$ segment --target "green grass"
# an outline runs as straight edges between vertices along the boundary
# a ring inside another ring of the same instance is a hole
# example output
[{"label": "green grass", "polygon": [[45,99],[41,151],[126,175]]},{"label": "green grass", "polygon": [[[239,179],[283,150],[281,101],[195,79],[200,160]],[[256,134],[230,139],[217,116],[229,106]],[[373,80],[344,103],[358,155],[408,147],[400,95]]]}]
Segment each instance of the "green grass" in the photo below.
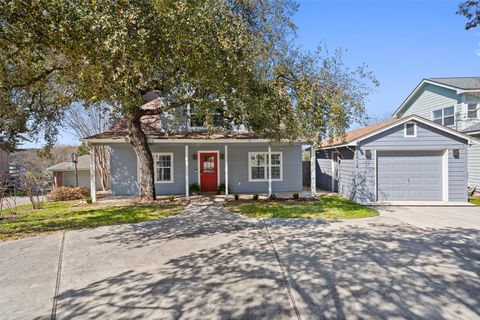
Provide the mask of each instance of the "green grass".
[{"label": "green grass", "polygon": [[480,197],[478,197],[470,196],[469,198],[469,202],[474,204],[478,206],[480,206]]},{"label": "green grass", "polygon": [[324,196],[316,200],[306,201],[283,200],[247,201],[234,201],[228,202],[227,207],[232,211],[247,216],[257,218],[294,218],[329,219],[351,219],[373,217],[379,214],[371,208],[352,202],[344,198],[337,196]]},{"label": "green grass", "polygon": [[127,223],[134,223],[162,218],[177,214],[182,210],[184,206],[180,204],[152,204],[144,205],[138,204],[132,205],[128,204],[117,206],[99,206],[101,205],[73,206],[79,201],[68,201],[64,202],[44,202],[42,209],[37,210],[33,210],[31,205],[22,205],[17,207],[16,214],[7,216],[6,210],[0,211],[0,240],[14,239],[62,230],[71,230]]}]

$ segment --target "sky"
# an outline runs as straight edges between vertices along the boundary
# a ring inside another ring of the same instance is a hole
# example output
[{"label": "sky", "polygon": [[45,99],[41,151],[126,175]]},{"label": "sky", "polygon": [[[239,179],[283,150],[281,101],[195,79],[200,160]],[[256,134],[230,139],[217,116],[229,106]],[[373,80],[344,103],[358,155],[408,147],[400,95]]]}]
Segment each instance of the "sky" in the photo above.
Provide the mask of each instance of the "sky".
[{"label": "sky", "polygon": [[[459,1],[335,1],[311,0],[299,2],[300,6],[298,11],[294,16],[294,20],[298,27],[297,34],[297,42],[304,50],[313,50],[320,44],[325,46],[331,51],[340,48],[347,50],[344,59],[347,65],[353,68],[365,63],[380,82],[380,86],[367,98],[366,105],[368,116],[375,118],[383,118],[394,111],[423,78],[436,77],[473,76],[480,75],[480,28],[466,31],[464,27],[467,19],[456,14]],[[59,144],[80,144],[72,134],[63,130],[58,140]],[[41,147],[41,142],[24,144],[24,147]]]}]

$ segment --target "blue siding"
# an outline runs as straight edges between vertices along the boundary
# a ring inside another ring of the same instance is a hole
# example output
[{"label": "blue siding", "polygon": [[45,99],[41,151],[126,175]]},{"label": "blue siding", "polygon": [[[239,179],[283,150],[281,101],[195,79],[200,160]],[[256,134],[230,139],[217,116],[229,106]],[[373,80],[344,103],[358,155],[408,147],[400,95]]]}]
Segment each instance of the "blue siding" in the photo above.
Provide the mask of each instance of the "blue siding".
[{"label": "blue siding", "polygon": [[124,144],[120,145],[110,145],[110,187],[113,195],[131,195],[138,194],[137,171],[137,157],[132,147]]},{"label": "blue siding", "polygon": [[[268,192],[268,182],[248,182],[248,152],[263,151],[268,151],[268,144],[228,144],[229,172],[229,193],[264,193]],[[133,195],[138,194],[137,172],[137,158],[131,146],[124,144],[111,144],[111,167],[110,178],[112,194],[117,195]],[[272,181],[272,192],[297,192],[302,190],[302,150],[301,145],[286,145],[272,145],[272,152],[278,151],[282,152],[283,170],[283,181]],[[152,153],[159,152],[173,153],[174,161],[174,183],[155,183],[157,195],[185,194],[185,144],[150,144]],[[225,150],[225,144],[189,144],[189,152],[188,156],[189,166],[189,184],[199,183],[198,172],[198,151],[219,151],[220,156],[218,170],[221,184],[225,182],[225,162],[224,158]]]}]

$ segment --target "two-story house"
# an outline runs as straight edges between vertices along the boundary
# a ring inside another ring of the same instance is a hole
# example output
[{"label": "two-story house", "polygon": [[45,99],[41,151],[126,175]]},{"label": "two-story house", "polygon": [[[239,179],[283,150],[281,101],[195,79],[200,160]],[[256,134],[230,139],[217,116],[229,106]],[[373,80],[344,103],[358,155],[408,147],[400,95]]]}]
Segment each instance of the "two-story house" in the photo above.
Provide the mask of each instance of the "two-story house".
[{"label": "two-story house", "polygon": [[[154,173],[156,195],[189,195],[191,190],[198,190],[202,192],[216,192],[220,189],[226,193],[256,193],[297,192],[302,191],[302,145],[304,141],[286,141],[282,143],[271,144],[269,140],[245,131],[234,130],[227,132],[221,131],[214,133],[208,132],[203,126],[203,119],[195,119],[189,107],[177,111],[176,115],[168,114],[142,118],[142,127],[147,136],[148,142],[154,158]],[[139,161],[132,147],[127,140],[127,129],[124,121],[119,120],[109,131],[85,138],[84,142],[93,145],[110,146],[110,186],[113,195],[138,195],[140,175]],[[90,166],[91,185],[95,187],[95,165],[93,161]],[[221,114],[212,121],[222,121]],[[311,185],[315,186],[315,176],[313,173]],[[92,190],[92,198],[95,199],[95,192]],[[150,102],[143,106],[148,109]],[[313,194],[316,188],[312,188]]]},{"label": "two-story house", "polygon": [[[473,137],[480,138],[480,77],[453,77],[451,78],[433,78],[423,79],[398,108],[394,113],[392,117],[397,118],[412,115],[417,115],[441,125],[451,128],[469,135]],[[469,147],[468,154],[468,184],[480,187],[480,144],[474,144]]]}]

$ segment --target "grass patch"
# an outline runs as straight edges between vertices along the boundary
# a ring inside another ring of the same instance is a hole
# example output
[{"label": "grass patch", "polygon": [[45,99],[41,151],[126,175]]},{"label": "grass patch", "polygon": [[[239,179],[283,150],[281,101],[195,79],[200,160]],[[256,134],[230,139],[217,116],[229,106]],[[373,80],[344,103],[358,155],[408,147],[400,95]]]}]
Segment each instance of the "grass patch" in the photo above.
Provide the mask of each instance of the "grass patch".
[{"label": "grass patch", "polygon": [[227,207],[232,211],[247,216],[257,218],[297,218],[320,219],[351,219],[373,217],[379,215],[374,209],[361,205],[338,196],[324,196],[316,200],[306,201],[297,201],[293,200],[285,201],[281,200],[249,201],[232,201],[227,203]]},{"label": "grass patch", "polygon": [[470,196],[469,198],[469,202],[474,204],[478,206],[480,206],[480,197],[476,196]]},{"label": "grass patch", "polygon": [[167,204],[133,204],[102,206],[98,205],[92,206],[73,206],[79,203],[78,201],[66,201],[64,202],[44,202],[42,208],[38,210],[33,210],[30,204],[18,206],[16,214],[7,216],[5,210],[0,212],[0,240],[14,239],[31,236],[63,230],[71,230],[118,224],[130,223],[134,223],[162,218],[178,214],[185,206],[177,203]]}]

